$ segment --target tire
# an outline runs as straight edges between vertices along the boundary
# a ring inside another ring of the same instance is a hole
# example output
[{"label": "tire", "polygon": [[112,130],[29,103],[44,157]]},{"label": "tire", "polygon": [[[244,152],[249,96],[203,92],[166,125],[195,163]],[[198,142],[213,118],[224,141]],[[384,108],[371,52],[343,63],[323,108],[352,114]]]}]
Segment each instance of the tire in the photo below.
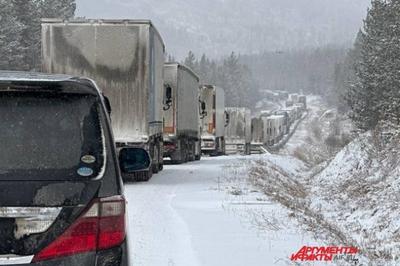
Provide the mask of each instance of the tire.
[{"label": "tire", "polygon": [[201,154],[199,155],[195,155],[195,160],[197,161],[201,160]]},{"label": "tire", "polygon": [[161,171],[163,170],[163,165],[165,164],[159,164],[159,168],[158,166],[160,172]]},{"label": "tire", "polygon": [[152,171],[155,175],[156,174],[159,172],[159,164],[155,164],[153,165],[152,166]]},{"label": "tire", "polygon": [[149,171],[144,171],[132,173],[124,173],[122,174],[122,178],[124,183],[141,182],[146,182],[150,180],[152,176],[152,170],[150,167]]},{"label": "tire", "polygon": [[135,181],[138,182],[148,182],[151,178],[153,174],[152,169],[151,167],[149,170],[150,171],[146,171],[140,172],[135,173]]}]

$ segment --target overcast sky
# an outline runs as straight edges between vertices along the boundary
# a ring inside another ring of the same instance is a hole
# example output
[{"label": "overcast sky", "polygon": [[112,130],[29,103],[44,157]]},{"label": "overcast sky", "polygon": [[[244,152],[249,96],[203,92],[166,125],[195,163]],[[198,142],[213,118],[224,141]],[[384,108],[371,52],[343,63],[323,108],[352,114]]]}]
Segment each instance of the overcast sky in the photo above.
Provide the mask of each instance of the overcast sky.
[{"label": "overcast sky", "polygon": [[191,49],[197,54],[206,53],[212,57],[216,57],[227,54],[233,51],[240,53],[256,53],[266,51],[277,51],[329,45],[351,45],[357,32],[362,25],[370,0],[77,0],[78,7],[77,16],[92,18],[136,18],[153,20],[163,37],[167,47],[167,51],[180,59]]}]

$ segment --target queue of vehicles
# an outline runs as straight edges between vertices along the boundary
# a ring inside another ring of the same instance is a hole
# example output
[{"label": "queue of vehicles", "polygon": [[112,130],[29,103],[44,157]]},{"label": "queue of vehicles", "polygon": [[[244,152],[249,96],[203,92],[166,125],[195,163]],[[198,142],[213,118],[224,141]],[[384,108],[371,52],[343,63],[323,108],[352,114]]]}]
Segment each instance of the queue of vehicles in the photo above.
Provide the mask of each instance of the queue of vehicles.
[{"label": "queue of vehicles", "polygon": [[[305,96],[283,92],[267,92],[277,100],[287,100],[287,107],[274,113],[267,111],[261,114],[262,125],[260,133],[252,133],[251,116],[250,110],[240,107],[226,107],[224,90],[214,85],[201,85],[199,78],[191,69],[179,63],[164,62],[165,45],[160,34],[150,21],[142,20],[79,20],[65,21],[54,19],[49,19],[42,22],[42,40],[43,70],[47,73],[66,74],[76,76],[84,76],[94,80],[102,91],[108,105],[118,156],[122,156],[130,159],[128,164],[121,166],[123,181],[148,181],[154,173],[162,171],[165,159],[174,164],[179,164],[200,159],[202,154],[214,156],[236,153],[251,154],[251,142],[261,142],[264,146],[273,145],[289,132],[290,125],[297,119],[306,105]],[[252,134],[257,134],[261,137],[252,139]]]},{"label": "queue of vehicles", "polygon": [[274,112],[265,112],[252,120],[250,110],[242,107],[226,107],[224,90],[214,85],[200,85],[198,75],[180,63],[164,63],[165,46],[161,36],[149,20],[92,20],[82,19],[70,21],[47,19],[42,22],[42,56],[44,73],[12,72],[0,71],[0,107],[2,114],[0,165],[0,185],[4,192],[0,196],[0,265],[50,265],[130,265],[127,243],[126,206],[122,181],[146,181],[163,169],[165,158],[177,164],[200,159],[203,153],[213,156],[235,153],[250,154],[253,143],[269,146],[277,143],[306,108],[306,98],[300,95],[294,96],[282,92],[275,95],[282,100],[288,98],[288,107]]},{"label": "queue of vehicles", "polygon": [[263,147],[267,147],[276,145],[283,139],[285,135],[289,134],[292,126],[296,121],[302,117],[307,108],[307,97],[304,95],[295,94],[279,93],[280,100],[284,101],[286,107],[273,111],[266,110],[261,112],[259,116],[252,119],[251,126],[251,148],[252,152],[257,153],[264,151]]}]

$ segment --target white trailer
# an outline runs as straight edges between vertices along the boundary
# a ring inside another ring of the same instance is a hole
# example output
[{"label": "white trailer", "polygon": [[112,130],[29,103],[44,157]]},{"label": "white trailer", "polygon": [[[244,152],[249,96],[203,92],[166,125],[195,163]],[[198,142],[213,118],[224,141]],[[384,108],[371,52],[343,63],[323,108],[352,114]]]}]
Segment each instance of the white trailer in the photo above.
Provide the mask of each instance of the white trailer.
[{"label": "white trailer", "polygon": [[229,122],[225,129],[226,154],[233,154],[242,153],[248,155],[251,153],[250,145],[251,143],[251,113],[250,109],[246,108],[234,107],[228,107],[224,109],[229,118]]},{"label": "white trailer", "polygon": [[289,107],[282,109],[279,111],[283,111],[288,113],[289,117],[289,122],[290,124],[294,123],[295,119],[296,121],[297,116],[296,109],[293,107]]},{"label": "white trailer", "polygon": [[284,134],[284,116],[278,115],[271,115],[273,116],[266,117],[262,117],[263,123],[264,135],[263,139],[265,145],[270,146],[275,144],[279,142],[282,138]]},{"label": "white trailer", "polygon": [[289,100],[293,102],[293,104],[294,104],[298,103],[299,99],[299,94],[295,93],[294,94],[290,94],[289,96]]},{"label": "white trailer", "polygon": [[54,19],[43,20],[42,27],[42,41],[43,71],[51,73],[61,73],[79,76],[85,76],[94,80],[109,100],[111,108],[111,120],[118,151],[129,152],[130,157],[136,159],[135,167],[131,167],[129,171],[122,170],[124,179],[129,180],[133,179],[146,181],[155,173],[163,168],[163,133],[162,118],[164,53],[165,47],[161,36],[150,21],[140,20],[80,20],[66,21]]},{"label": "white trailer", "polygon": [[225,111],[225,97],[224,90],[220,88],[213,85],[201,85],[200,88],[200,102],[204,103],[204,114],[201,123],[202,134],[201,137],[201,149],[203,154],[214,155],[224,155],[226,151],[225,148],[225,127],[227,124],[227,117]]},{"label": "white trailer", "polygon": [[255,153],[259,154],[264,152],[264,147],[263,149],[264,141],[264,123],[262,118],[254,117],[256,118],[252,118],[251,123],[251,134],[252,138],[251,143],[251,153]]},{"label": "white trailer", "polygon": [[307,109],[307,96],[303,95],[300,95],[299,98],[299,103],[303,103],[304,104],[304,108]]},{"label": "white trailer", "polygon": [[173,163],[183,163],[189,161],[193,161],[200,158],[199,147],[196,148],[196,145],[200,145],[199,136],[199,121],[200,117],[199,108],[199,78],[193,71],[185,66],[178,63],[166,63],[164,67],[165,78],[164,79],[165,84],[164,107],[163,117],[164,129],[164,157],[169,157]]}]

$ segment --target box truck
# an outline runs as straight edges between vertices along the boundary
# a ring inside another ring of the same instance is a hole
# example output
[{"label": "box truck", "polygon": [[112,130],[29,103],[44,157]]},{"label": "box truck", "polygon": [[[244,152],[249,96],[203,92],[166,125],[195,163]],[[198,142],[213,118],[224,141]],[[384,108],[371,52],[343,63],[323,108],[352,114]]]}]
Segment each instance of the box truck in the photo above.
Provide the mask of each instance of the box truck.
[{"label": "box truck", "polygon": [[271,115],[273,116],[266,117],[262,117],[264,125],[263,127],[264,131],[264,135],[263,140],[265,145],[270,146],[275,144],[279,142],[282,138],[284,134],[284,116],[278,115]]},{"label": "box truck", "polygon": [[225,129],[225,138],[226,154],[233,154],[242,153],[248,156],[251,152],[251,146],[250,148],[251,140],[251,112],[248,108],[232,107],[226,107],[225,111],[229,118],[229,122]]},{"label": "box truck", "polygon": [[163,78],[165,46],[159,33],[150,21],[140,20],[81,20],[65,21],[54,19],[44,19],[42,23],[42,41],[43,71],[50,73],[61,73],[87,77],[95,81],[109,100],[111,112],[111,121],[119,156],[130,157],[132,162],[131,167],[125,167],[122,173],[124,180],[136,180],[147,181],[155,173],[163,168],[163,145],[162,118],[164,82]]},{"label": "box truck", "polygon": [[215,156],[219,155],[223,155],[226,153],[225,146],[225,127],[229,123],[228,118],[225,112],[225,97],[224,90],[220,88],[213,85],[201,85],[200,88],[200,102],[204,102],[204,113],[201,124],[202,131],[201,140],[201,147],[202,153]]},{"label": "box truck", "polygon": [[183,163],[189,161],[193,161],[200,156],[200,147],[195,147],[200,145],[199,136],[199,121],[200,117],[199,100],[199,78],[192,70],[178,63],[166,63],[164,67],[164,84],[165,84],[163,121],[164,127],[164,157],[169,157],[172,163]]}]

